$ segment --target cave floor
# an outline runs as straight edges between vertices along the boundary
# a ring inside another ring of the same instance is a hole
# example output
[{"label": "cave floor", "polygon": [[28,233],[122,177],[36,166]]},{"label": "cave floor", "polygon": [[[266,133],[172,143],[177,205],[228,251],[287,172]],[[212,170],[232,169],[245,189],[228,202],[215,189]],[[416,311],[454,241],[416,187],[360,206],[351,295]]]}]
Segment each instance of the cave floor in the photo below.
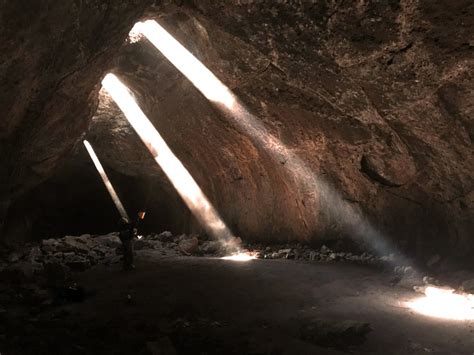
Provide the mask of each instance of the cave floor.
[{"label": "cave floor", "polygon": [[[83,302],[51,307],[32,317],[28,323],[18,325],[19,332],[17,342],[6,354],[46,353],[55,354],[172,354],[171,347],[179,354],[327,354],[336,353],[414,354],[430,352],[448,354],[472,354],[474,350],[473,322],[440,320],[419,315],[404,306],[403,302],[418,296],[414,292],[390,285],[390,276],[373,268],[344,263],[311,263],[286,260],[253,260],[248,263],[200,257],[176,257],[152,259],[141,254],[136,271],[121,272],[118,265],[100,266],[77,275],[77,282],[86,289],[87,296]],[[301,337],[301,328],[313,319],[368,321],[373,329],[363,344],[336,350],[315,344]],[[8,339],[14,344],[16,339]]]}]

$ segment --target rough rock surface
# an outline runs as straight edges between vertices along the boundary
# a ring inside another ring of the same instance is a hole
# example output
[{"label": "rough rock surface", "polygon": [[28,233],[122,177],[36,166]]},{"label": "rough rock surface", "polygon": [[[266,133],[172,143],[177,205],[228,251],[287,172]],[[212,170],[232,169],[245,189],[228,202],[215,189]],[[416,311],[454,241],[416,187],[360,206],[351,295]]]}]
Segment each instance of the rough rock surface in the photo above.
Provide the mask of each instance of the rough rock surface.
[{"label": "rough rock surface", "polygon": [[[178,6],[170,4],[148,12],[149,17],[160,16],[160,22],[228,85],[269,132],[280,139],[318,179],[339,193],[324,199],[323,184],[313,190],[303,189],[285,170],[286,161],[277,161],[250,136],[214,107],[147,42],[127,43],[115,58],[112,70],[125,81],[170,146],[213,202],[231,228],[245,239],[276,241],[296,240],[313,241],[350,236],[353,228],[340,228],[350,209],[364,214],[379,235],[384,235],[401,246],[426,255],[456,253],[466,256],[473,252],[470,237],[474,229],[473,111],[472,104],[473,85],[474,5],[467,0],[445,2],[389,0],[356,2],[332,1],[296,2],[234,1],[229,2],[191,1]],[[28,166],[43,177],[51,173],[52,167],[84,132],[91,115],[89,105],[97,96],[97,84],[105,64],[85,61],[89,64],[73,78],[88,87],[82,91],[74,87],[74,102],[81,111],[76,113],[60,95],[48,96],[40,86],[37,101],[45,106],[28,112],[46,131],[34,127],[36,139],[20,141],[29,148],[27,155],[14,155],[19,146],[7,148],[17,165]],[[161,192],[137,191],[142,197],[165,201],[164,206],[179,206],[179,200],[112,103],[102,95],[89,135],[107,166],[125,175],[146,177],[163,187]],[[139,12],[124,7],[102,12],[110,17],[101,23],[116,31],[95,42],[102,61],[107,59]],[[31,131],[17,122],[27,116],[23,112],[6,109],[6,142],[12,142],[14,130],[27,136]],[[34,182],[35,175],[15,173],[8,197]],[[189,227],[189,213],[175,213],[167,223]],[[33,51],[49,65],[55,62],[42,51]],[[71,126],[64,125],[66,107]],[[64,145],[56,145],[52,137],[60,137]],[[82,102],[75,98],[79,92],[84,95]],[[31,159],[42,163],[37,170]],[[12,86],[2,82],[2,90]],[[9,44],[19,42],[16,36]],[[78,59],[70,65],[81,65]],[[85,75],[85,69],[95,74]]]},{"label": "rough rock surface", "polygon": [[0,176],[0,223],[2,227],[9,206],[23,193],[48,178],[86,131],[91,117],[95,111],[100,80],[114,55],[125,39],[131,25],[151,2],[144,0],[113,4],[99,0],[83,2],[39,1],[32,3],[28,1],[2,2],[0,6],[0,98],[0,111],[3,117],[0,124],[0,149],[1,153]]}]

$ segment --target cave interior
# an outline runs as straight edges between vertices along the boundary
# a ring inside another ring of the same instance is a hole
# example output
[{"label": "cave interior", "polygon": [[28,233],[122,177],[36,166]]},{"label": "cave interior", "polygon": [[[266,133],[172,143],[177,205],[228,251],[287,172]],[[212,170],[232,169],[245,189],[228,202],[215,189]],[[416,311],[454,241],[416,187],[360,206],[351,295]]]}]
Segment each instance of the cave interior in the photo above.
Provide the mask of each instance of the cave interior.
[{"label": "cave interior", "polygon": [[[332,354],[355,353],[421,354],[426,352],[472,355],[474,323],[474,7],[473,1],[383,0],[346,1],[342,0],[287,1],[137,0],[115,3],[102,0],[19,0],[0,3],[0,110],[0,285],[0,354]],[[129,242],[121,218],[126,217],[132,227]],[[133,271],[128,263],[127,245],[131,246]]]}]

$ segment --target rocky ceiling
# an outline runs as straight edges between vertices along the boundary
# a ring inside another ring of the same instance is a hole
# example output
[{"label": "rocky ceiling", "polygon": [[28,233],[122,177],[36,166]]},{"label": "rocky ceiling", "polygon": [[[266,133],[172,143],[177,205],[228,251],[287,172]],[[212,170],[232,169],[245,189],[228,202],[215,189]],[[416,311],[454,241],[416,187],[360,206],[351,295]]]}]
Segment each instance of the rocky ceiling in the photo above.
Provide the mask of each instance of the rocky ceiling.
[{"label": "rocky ceiling", "polygon": [[104,1],[39,1],[32,4],[25,0],[0,4],[1,22],[0,107],[4,115],[0,123],[1,171],[0,212],[5,237],[16,239],[27,233],[39,234],[38,223],[63,224],[56,232],[86,228],[112,229],[114,212],[79,142],[87,133],[129,207],[145,206],[151,214],[148,227],[190,231],[198,227],[110,98],[100,91],[101,76],[112,70],[129,85],[145,112],[212,201],[231,228],[244,238],[269,241],[296,240],[318,242],[350,236],[350,230],[340,230],[338,217],[320,213],[329,207],[322,204],[313,205],[285,171],[283,161],[277,162],[246,133],[208,102],[179,72],[146,41],[131,43],[125,41],[128,31],[139,18],[155,18],[232,89],[264,126],[290,148],[319,177],[330,183],[346,203],[363,212],[373,227],[405,249],[424,255],[440,252],[472,256],[474,224],[473,84],[474,4],[468,0],[444,2],[427,0],[317,1],[187,1],[175,2],[129,1],[114,5]]}]

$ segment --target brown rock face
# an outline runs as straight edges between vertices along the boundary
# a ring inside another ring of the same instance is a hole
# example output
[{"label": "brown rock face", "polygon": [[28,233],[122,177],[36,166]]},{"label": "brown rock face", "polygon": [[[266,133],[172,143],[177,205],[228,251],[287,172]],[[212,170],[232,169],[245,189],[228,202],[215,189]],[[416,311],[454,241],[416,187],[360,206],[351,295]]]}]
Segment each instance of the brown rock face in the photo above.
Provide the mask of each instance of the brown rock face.
[{"label": "brown rock face", "polygon": [[147,1],[130,1],[114,4],[98,0],[84,2],[54,1],[22,1],[2,2],[0,6],[0,91],[0,111],[3,117],[0,123],[0,150],[2,154],[0,168],[0,225],[2,225],[10,203],[23,193],[47,178],[85,132],[96,107],[100,80],[109,64],[110,59],[123,42],[131,26],[147,6]]},{"label": "brown rock face", "polygon": [[[117,173],[117,186],[129,186],[131,181],[148,181],[134,191],[136,201],[144,201],[157,217],[172,208],[174,212],[150,224],[149,228],[195,229],[194,222],[165,178],[115,105],[105,93],[98,94],[98,83],[112,57],[111,69],[130,87],[145,112],[233,230],[245,239],[323,241],[353,236],[369,242],[385,239],[412,250],[427,254],[441,248],[444,253],[470,254],[474,248],[470,239],[474,228],[473,109],[472,104],[473,86],[474,5],[469,1],[436,2],[387,0],[362,2],[322,1],[302,4],[255,1],[224,3],[212,1],[185,2],[181,7],[170,4],[148,10],[147,16],[157,18],[159,22],[233,90],[255,122],[287,149],[288,154],[276,153],[250,130],[244,129],[235,116],[225,114],[210,103],[148,42],[127,43],[112,56],[144,6],[140,1],[141,9],[129,5],[103,11],[102,25],[106,29],[88,50],[89,60],[81,63],[79,46],[64,42],[73,32],[56,41],[68,55],[52,58],[45,54],[60,51],[51,45],[48,52],[41,44],[33,53],[51,66],[69,56],[74,73],[54,86],[62,95],[47,94],[42,85],[35,102],[42,108],[29,111],[35,126],[25,125],[27,108],[9,101],[2,136],[12,159],[6,173],[15,172],[4,196],[12,196],[52,172],[52,168],[84,133],[93,111],[91,104],[98,96],[100,102],[87,134],[107,168]],[[24,86],[5,74],[9,81],[1,84],[2,89],[16,88],[19,94],[8,96],[21,101]],[[89,18],[83,37],[94,35],[94,20]],[[16,134],[24,138],[33,133],[34,139],[21,138],[22,145],[11,144]],[[49,75],[30,65],[29,76]],[[27,166],[37,175],[27,174],[23,167]],[[37,35],[30,32],[23,37],[29,40]],[[93,170],[82,169],[81,174],[94,174]],[[77,153],[67,159],[79,159]]]}]

